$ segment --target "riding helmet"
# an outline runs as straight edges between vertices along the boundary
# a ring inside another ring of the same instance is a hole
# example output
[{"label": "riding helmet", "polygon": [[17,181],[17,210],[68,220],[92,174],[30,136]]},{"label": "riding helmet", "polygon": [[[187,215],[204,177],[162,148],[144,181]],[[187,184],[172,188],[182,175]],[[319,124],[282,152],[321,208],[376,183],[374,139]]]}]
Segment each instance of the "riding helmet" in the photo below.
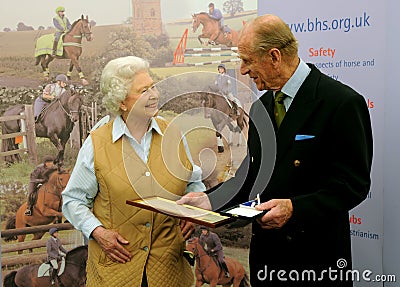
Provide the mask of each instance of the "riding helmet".
[{"label": "riding helmet", "polygon": [[66,75],[62,74],[60,74],[56,76],[56,81],[61,81],[65,83],[68,83],[68,79]]},{"label": "riding helmet", "polygon": [[226,66],[225,65],[221,63],[221,64],[218,65],[218,69],[221,68],[223,68],[226,72]]},{"label": "riding helmet", "polygon": [[43,157],[43,163],[50,162],[54,162],[55,160],[55,158],[54,157],[50,155],[47,155]]},{"label": "riding helmet", "polygon": [[205,230],[209,231],[210,230],[209,227],[205,226],[200,226],[200,230]]},{"label": "riding helmet", "polygon": [[214,7],[214,3],[209,3],[208,7]]},{"label": "riding helmet", "polygon": [[50,235],[52,235],[56,232],[58,232],[58,229],[53,227],[53,229],[52,227],[49,231]]},{"label": "riding helmet", "polygon": [[55,11],[57,12],[55,13],[64,12],[65,10],[66,9],[62,6],[58,6],[60,7],[57,7]]}]

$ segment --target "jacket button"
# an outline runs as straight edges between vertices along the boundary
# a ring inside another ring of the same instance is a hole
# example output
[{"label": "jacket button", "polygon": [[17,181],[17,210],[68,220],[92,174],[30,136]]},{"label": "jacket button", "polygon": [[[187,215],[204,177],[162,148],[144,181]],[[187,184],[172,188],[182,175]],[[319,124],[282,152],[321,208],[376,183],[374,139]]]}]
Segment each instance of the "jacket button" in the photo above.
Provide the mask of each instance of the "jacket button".
[{"label": "jacket button", "polygon": [[292,241],[292,237],[288,235],[287,234],[286,239],[288,242]]},{"label": "jacket button", "polygon": [[146,227],[150,227],[151,225],[148,221],[145,225]]},{"label": "jacket button", "polygon": [[302,163],[298,160],[294,160],[294,166],[296,167],[300,166],[300,163]]},{"label": "jacket button", "polygon": [[150,176],[150,172],[148,171],[146,171],[145,174],[146,177],[149,177]]},{"label": "jacket button", "polygon": [[146,245],[143,249],[146,253],[149,249]]}]

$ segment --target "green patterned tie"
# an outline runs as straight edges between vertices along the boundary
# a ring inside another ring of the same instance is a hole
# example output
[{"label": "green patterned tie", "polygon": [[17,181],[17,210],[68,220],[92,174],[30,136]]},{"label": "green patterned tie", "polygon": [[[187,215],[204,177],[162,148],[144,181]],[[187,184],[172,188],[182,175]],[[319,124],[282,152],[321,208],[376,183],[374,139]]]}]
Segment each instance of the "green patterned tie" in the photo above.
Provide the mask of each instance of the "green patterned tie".
[{"label": "green patterned tie", "polygon": [[279,128],[284,117],[286,113],[286,110],[283,101],[286,96],[283,92],[279,91],[277,93],[276,91],[275,98],[274,111],[276,123],[278,128]]}]

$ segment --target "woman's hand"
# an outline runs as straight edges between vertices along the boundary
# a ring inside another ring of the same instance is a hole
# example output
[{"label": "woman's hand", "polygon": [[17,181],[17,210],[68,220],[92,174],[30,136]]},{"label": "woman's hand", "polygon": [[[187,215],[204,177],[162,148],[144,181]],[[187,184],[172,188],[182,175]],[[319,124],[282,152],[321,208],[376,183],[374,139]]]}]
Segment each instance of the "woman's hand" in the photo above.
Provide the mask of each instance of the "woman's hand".
[{"label": "woman's hand", "polygon": [[124,245],[130,243],[122,237],[119,233],[105,228],[101,226],[99,226],[94,229],[91,236],[95,239],[102,249],[110,259],[116,262],[125,263],[131,260],[132,255],[129,251],[125,249]]}]

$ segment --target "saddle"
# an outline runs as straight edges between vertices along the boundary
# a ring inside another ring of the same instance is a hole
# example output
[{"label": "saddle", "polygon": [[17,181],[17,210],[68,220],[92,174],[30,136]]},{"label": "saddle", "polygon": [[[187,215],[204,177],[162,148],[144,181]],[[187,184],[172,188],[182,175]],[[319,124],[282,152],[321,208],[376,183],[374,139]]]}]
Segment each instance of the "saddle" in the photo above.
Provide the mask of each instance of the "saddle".
[{"label": "saddle", "polygon": [[[37,276],[38,278],[43,277],[49,277],[50,275],[50,271],[52,268],[50,262],[45,262],[41,264],[38,269],[38,274]],[[58,269],[58,273],[57,275],[59,276],[63,274],[65,270],[65,257],[62,257],[62,259],[58,261],[59,268]]]}]

